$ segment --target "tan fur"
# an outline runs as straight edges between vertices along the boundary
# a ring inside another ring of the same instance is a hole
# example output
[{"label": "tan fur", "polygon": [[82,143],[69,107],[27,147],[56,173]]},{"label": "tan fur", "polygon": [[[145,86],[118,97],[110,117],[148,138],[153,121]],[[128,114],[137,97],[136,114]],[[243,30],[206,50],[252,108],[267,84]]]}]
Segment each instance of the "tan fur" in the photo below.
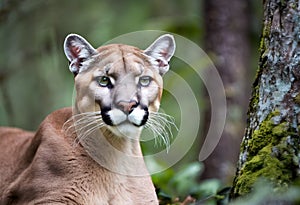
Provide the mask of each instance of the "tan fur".
[{"label": "tan fur", "polygon": [[[116,45],[102,46],[94,51],[88,44],[87,49],[93,54],[82,65],[77,62],[78,58],[67,57],[71,61],[71,71],[78,66],[83,70],[75,76],[76,99],[74,108],[64,108],[51,113],[41,124],[36,133],[29,132],[15,128],[0,127],[0,205],[15,204],[19,205],[36,204],[61,204],[98,205],[145,204],[145,205],[158,204],[155,190],[143,159],[139,141],[140,128],[125,122],[125,130],[134,136],[124,136],[111,128],[120,126],[102,126],[83,139],[79,139],[78,127],[74,126],[75,120],[72,116],[88,112],[100,112],[102,104],[114,105],[118,102],[138,99],[148,107],[149,112],[157,112],[162,92],[162,79],[157,68],[151,62],[140,49],[125,45]],[[110,75],[116,80],[114,89],[110,89],[99,86],[96,80],[97,76]],[[151,86],[137,89],[136,80],[143,75],[152,76]],[[113,147],[118,152],[108,149],[109,145]],[[83,40],[78,41],[79,37],[75,36],[80,46]],[[81,51],[81,46],[73,51]],[[72,44],[66,44],[72,49]]]},{"label": "tan fur", "polygon": [[36,134],[31,133],[14,128],[0,128],[0,142],[1,152],[0,159],[1,163],[0,170],[0,196],[0,204],[80,204],[84,205],[119,204],[157,204],[154,188],[149,177],[129,177],[116,174],[104,169],[92,160],[81,146],[73,146],[74,138],[63,132],[62,126],[72,115],[72,108],[65,108],[54,112],[47,117],[42,123]]}]

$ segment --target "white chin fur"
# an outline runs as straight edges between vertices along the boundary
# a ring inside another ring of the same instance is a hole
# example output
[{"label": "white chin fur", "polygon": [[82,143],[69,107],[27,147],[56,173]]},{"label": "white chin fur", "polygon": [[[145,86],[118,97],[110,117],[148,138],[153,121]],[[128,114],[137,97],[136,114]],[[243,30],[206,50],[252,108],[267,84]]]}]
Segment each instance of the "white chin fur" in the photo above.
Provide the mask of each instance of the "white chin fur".
[{"label": "white chin fur", "polygon": [[116,126],[108,126],[109,129],[116,135],[120,137],[126,137],[134,139],[138,139],[142,130],[142,127],[138,127],[128,122],[126,122]]}]

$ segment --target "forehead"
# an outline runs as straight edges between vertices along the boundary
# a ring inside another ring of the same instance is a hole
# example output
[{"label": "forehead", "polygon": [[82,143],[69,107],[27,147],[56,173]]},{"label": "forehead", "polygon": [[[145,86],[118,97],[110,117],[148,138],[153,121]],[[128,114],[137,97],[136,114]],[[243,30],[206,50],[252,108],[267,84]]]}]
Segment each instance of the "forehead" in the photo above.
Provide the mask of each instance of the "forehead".
[{"label": "forehead", "polygon": [[147,73],[151,72],[151,65],[149,60],[146,55],[143,54],[143,51],[135,47],[126,45],[116,44],[111,44],[113,45],[104,46],[97,49],[99,53],[94,63],[94,67],[96,68],[96,72],[100,72],[104,74],[111,75],[117,77],[121,75],[128,74],[132,74],[136,76],[140,75],[145,72]]}]

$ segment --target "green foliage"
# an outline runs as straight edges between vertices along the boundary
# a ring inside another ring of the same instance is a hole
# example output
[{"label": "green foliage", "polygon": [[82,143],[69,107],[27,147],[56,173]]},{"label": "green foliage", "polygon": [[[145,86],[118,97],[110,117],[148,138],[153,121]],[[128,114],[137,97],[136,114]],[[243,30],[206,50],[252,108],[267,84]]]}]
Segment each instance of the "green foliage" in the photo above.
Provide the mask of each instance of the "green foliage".
[{"label": "green foliage", "polygon": [[[283,191],[274,192],[275,187],[273,183],[268,180],[264,178],[259,178],[254,184],[252,192],[236,199],[232,201],[229,200],[230,187],[226,187],[220,190],[220,182],[215,179],[201,182],[196,186],[198,191],[191,191],[191,195],[197,200],[193,203],[189,203],[192,205],[200,204],[203,205],[251,205],[274,204],[300,204],[300,195],[299,197],[300,188],[299,183],[295,183],[288,188]],[[180,205],[179,201],[183,201],[186,196],[179,197],[178,199],[175,195],[171,195],[163,190],[159,188],[158,195],[161,205]],[[172,180],[174,175],[169,179]],[[185,176],[181,179],[184,180]],[[159,184],[163,182],[158,182]],[[188,165],[186,168],[188,169]]]},{"label": "green foliage", "polygon": [[[229,201],[230,187],[222,187],[220,181],[214,179],[203,181],[198,183],[192,179],[200,172],[196,173],[195,171],[203,170],[203,165],[195,162],[184,167],[177,172],[173,169],[168,169],[168,171],[157,174],[152,177],[158,190],[158,195],[161,205],[181,205],[178,201],[182,201],[189,195],[196,199],[195,203],[191,203],[191,205],[201,204],[202,205],[250,205],[273,204],[300,204],[300,198],[299,193],[300,191],[299,180],[292,184],[289,188],[278,190],[276,186],[273,182],[264,178],[258,178],[256,182],[254,183],[252,192],[236,199],[232,201]],[[184,195],[180,194],[182,193],[187,193]],[[180,184],[186,184],[184,185],[178,185]]]},{"label": "green foliage", "polygon": [[282,192],[278,192],[274,193],[274,184],[264,178],[260,178],[254,185],[253,191],[249,194],[239,198],[228,204],[233,205],[247,205],[276,204],[299,204],[300,200],[299,191],[300,193],[300,186],[296,184],[293,185],[289,188]]},{"label": "green foliage", "polygon": [[[196,162],[187,164],[177,170],[173,168],[168,168],[166,171],[152,175],[152,179],[158,190],[158,195],[161,202],[160,204],[176,204],[177,197],[182,202],[189,194],[199,202],[201,201],[207,204],[215,204],[219,201],[223,200],[227,197],[217,192],[221,188],[221,184],[219,180],[215,179],[206,180],[199,183],[197,179],[198,179],[204,168],[202,163]],[[156,166],[162,166],[161,164]]]}]

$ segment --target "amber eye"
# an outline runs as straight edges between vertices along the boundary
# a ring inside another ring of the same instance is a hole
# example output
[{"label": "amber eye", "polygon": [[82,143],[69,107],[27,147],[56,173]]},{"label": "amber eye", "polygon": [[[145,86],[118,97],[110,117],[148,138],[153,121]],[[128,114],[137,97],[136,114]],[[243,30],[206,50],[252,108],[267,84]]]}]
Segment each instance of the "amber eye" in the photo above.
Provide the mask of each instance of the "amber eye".
[{"label": "amber eye", "polygon": [[140,77],[139,81],[139,85],[145,87],[149,86],[149,85],[151,82],[152,78],[149,76],[144,76]]},{"label": "amber eye", "polygon": [[103,87],[107,87],[111,85],[111,81],[110,81],[109,77],[105,76],[102,76],[98,78],[97,77],[97,81],[99,85]]}]

